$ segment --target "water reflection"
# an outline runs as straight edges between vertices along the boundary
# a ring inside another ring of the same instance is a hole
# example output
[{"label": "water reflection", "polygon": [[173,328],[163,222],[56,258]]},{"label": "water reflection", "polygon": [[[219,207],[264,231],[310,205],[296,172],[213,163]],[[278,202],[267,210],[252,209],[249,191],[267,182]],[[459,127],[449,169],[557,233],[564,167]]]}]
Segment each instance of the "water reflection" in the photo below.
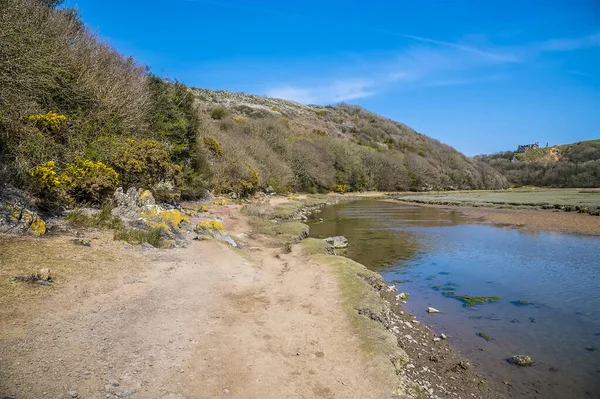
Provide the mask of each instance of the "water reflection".
[{"label": "water reflection", "polygon": [[[432,208],[421,208],[409,206],[400,207],[394,203],[364,200],[345,203],[343,207],[335,206],[327,207],[319,214],[313,215],[309,222],[311,226],[311,236],[321,238],[334,235],[342,235],[349,239],[350,245],[347,251],[346,256],[359,261],[372,270],[381,271],[392,266],[398,261],[407,261],[417,258],[431,248],[432,240],[427,236],[402,229],[414,226],[428,227],[457,225],[465,219],[455,212]],[[320,223],[315,222],[320,218],[324,220]],[[421,211],[415,213],[416,208]]]}]

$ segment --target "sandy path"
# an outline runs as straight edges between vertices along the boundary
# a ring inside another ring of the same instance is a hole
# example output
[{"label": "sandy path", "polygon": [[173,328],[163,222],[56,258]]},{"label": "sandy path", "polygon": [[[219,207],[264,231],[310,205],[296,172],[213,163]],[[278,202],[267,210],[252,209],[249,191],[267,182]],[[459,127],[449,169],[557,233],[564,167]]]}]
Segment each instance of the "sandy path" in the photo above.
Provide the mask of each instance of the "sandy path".
[{"label": "sandy path", "polygon": [[[324,266],[307,264],[298,255],[286,255],[276,259],[274,251],[263,247],[254,251],[237,250],[217,242],[194,242],[185,249],[151,251],[145,271],[130,280],[117,273],[109,278],[123,282],[115,288],[90,290],[93,294],[69,297],[68,289],[51,297],[52,302],[24,308],[22,333],[0,339],[0,396],[19,399],[66,398],[69,391],[77,391],[79,398],[129,397],[138,398],[387,398],[390,390],[364,357],[340,307],[340,295],[332,275]],[[233,235],[246,231],[242,220],[225,221]],[[259,243],[249,241],[247,245],[260,247]]]}]

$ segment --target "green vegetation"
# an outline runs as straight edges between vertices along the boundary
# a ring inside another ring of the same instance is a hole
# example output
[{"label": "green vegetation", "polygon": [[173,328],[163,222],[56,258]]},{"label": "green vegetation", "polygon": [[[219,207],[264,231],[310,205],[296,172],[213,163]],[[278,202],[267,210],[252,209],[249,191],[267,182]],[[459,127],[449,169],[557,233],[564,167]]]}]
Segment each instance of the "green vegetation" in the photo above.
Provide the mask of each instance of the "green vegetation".
[{"label": "green vegetation", "polygon": [[75,9],[54,7],[61,1],[5,0],[1,6],[2,45],[0,53],[0,180],[25,190],[38,200],[38,205],[49,210],[79,203],[101,204],[119,184],[127,188],[133,186],[152,190],[159,201],[171,201],[202,196],[207,188],[217,193],[235,193],[244,197],[261,190],[281,193],[378,190],[383,191],[504,188],[506,180],[485,163],[467,158],[450,147],[417,132],[404,125],[376,115],[359,107],[342,104],[334,107],[305,106],[289,101],[218,91],[196,89],[152,75],[132,58],[121,55],[93,34],[82,22]]},{"label": "green vegetation", "polygon": [[134,229],[123,229],[115,231],[114,236],[114,240],[120,240],[125,241],[131,243],[139,243],[137,244],[146,243],[158,247],[162,244],[161,229],[159,228],[155,228],[150,230]]},{"label": "green vegetation", "polygon": [[107,228],[112,229],[121,229],[123,226],[121,219],[117,217],[113,217],[111,213],[114,206],[112,201],[109,200],[104,202],[99,212],[90,215],[81,209],[75,209],[67,215],[67,221],[75,227]]},{"label": "green vegetation", "polygon": [[225,108],[221,107],[215,107],[210,113],[211,118],[216,120],[220,120],[224,118],[227,114],[227,110]]},{"label": "green vegetation", "polygon": [[[101,41],[85,27],[75,10],[51,8],[60,2],[43,2],[24,0],[7,0],[2,3],[0,18],[2,29],[0,56],[0,180],[25,189],[39,200],[38,205],[51,210],[62,204],[89,202],[99,204],[113,192],[116,184],[134,185],[152,189],[157,185],[170,185],[173,191],[184,196],[199,195],[207,184],[208,172],[201,147],[197,145],[199,120],[192,95],[184,85],[164,80],[150,74],[130,57],[124,57]],[[48,173],[44,179],[44,168]]]},{"label": "green vegetation", "polygon": [[474,306],[480,303],[484,303],[493,302],[499,301],[501,299],[498,297],[483,297],[463,296],[459,296],[455,295],[454,297],[464,302],[466,306],[471,307],[469,306]]},{"label": "green vegetation", "polygon": [[526,300],[518,300],[516,301],[511,301],[511,305],[512,304],[515,306],[527,306],[532,305],[531,303]]},{"label": "green vegetation", "polygon": [[570,144],[529,150],[523,153],[517,153],[510,151],[474,157],[478,160],[486,163],[504,175],[510,183],[516,186],[522,186],[529,185],[555,187],[600,187],[600,140],[592,140]]},{"label": "green vegetation", "polygon": [[494,340],[491,336],[483,332],[480,332],[476,333],[477,336],[482,338],[489,342]]},{"label": "green vegetation", "polygon": [[480,303],[485,303],[501,301],[499,297],[485,297],[465,296],[461,296],[457,295],[453,292],[445,291],[443,295],[450,298],[454,298],[464,303],[465,307],[469,307],[474,306]]}]

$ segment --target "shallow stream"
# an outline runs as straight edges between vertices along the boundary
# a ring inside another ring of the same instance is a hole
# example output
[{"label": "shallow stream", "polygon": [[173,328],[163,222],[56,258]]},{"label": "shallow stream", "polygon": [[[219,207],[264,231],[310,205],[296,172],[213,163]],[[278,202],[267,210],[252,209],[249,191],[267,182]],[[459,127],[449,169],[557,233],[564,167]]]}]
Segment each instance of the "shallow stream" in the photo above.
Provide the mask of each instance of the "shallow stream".
[{"label": "shallow stream", "polygon": [[[380,273],[389,282],[397,285],[398,291],[410,294],[404,308],[438,333],[445,333],[453,346],[478,365],[482,371],[499,384],[510,384],[513,397],[534,398],[600,398],[600,238],[562,233],[536,232],[474,224],[454,211],[404,205],[392,202],[363,200],[328,206],[310,219],[312,237],[344,235],[351,243],[345,255]],[[533,367],[518,367],[505,360],[515,354],[530,355],[534,361]],[[495,301],[468,305],[460,296],[497,297]],[[441,313],[432,315],[425,313],[428,307],[439,309]]]}]

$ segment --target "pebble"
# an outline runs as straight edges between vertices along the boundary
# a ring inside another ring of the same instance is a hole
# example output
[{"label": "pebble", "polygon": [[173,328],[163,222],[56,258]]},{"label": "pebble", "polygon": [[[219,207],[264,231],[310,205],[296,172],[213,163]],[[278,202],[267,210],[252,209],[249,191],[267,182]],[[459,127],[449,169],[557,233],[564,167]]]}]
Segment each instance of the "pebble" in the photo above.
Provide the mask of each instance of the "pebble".
[{"label": "pebble", "polygon": [[432,307],[428,307],[427,312],[430,314],[439,313],[440,311]]},{"label": "pebble", "polygon": [[68,392],[67,393],[67,394],[69,398],[78,398],[78,392],[76,391],[70,391]]},{"label": "pebble", "polygon": [[441,338],[437,337],[434,337],[433,340],[434,342],[438,342],[441,341]]},{"label": "pebble", "polygon": [[442,339],[446,340],[448,337],[444,334],[442,333],[440,337]]}]

